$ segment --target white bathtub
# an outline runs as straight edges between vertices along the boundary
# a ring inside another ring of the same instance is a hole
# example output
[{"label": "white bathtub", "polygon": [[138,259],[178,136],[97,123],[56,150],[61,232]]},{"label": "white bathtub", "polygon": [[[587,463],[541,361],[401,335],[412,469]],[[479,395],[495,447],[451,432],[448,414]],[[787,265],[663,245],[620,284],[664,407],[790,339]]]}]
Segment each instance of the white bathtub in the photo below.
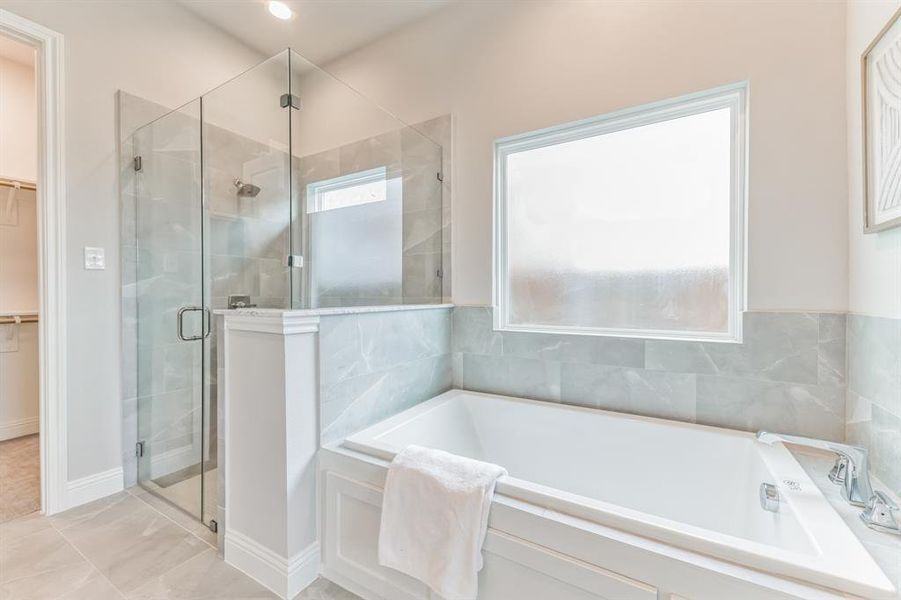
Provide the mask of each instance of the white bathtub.
[{"label": "white bathtub", "polygon": [[[406,444],[419,444],[502,465],[510,472],[498,482],[485,549],[487,565],[480,578],[480,599],[683,598],[765,598],[894,597],[893,586],[785,447],[761,445],[748,433],[541,402],[453,390],[349,437],[342,445],[323,450],[324,573],[367,598],[430,598],[421,584],[375,564],[381,489],[387,464]],[[762,510],[759,501],[759,485],[764,482],[777,485],[782,499],[777,513]]]}]

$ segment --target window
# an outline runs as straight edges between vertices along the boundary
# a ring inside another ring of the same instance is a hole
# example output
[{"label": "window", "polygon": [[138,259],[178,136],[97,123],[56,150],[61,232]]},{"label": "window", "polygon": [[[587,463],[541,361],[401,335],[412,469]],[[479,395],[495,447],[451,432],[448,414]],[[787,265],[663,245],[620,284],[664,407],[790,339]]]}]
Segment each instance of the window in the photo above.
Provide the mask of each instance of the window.
[{"label": "window", "polygon": [[712,340],[739,340],[744,292],[744,222],[746,138],[746,84],[740,84],[499,140],[495,143],[495,282],[496,328],[509,330]]},{"label": "window", "polygon": [[382,166],[372,169],[308,184],[307,190],[308,207],[306,212],[310,213],[361,205],[367,203],[383,201],[387,199],[388,180],[386,167]]},{"label": "window", "polygon": [[401,298],[403,293],[403,185],[401,173],[386,166],[379,167],[310,183],[306,185],[307,211],[309,215],[308,255],[313,259],[306,262],[307,288],[311,305],[315,307],[362,305],[387,302],[386,298]]}]

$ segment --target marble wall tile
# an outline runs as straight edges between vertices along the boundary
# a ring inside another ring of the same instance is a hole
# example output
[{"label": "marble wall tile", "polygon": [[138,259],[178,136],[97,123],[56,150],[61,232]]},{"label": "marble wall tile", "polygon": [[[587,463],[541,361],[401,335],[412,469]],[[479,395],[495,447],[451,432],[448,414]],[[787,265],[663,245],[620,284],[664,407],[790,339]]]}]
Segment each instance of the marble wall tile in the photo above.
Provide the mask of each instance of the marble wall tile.
[{"label": "marble wall tile", "polygon": [[846,396],[846,410],[845,414],[846,438],[846,442],[857,445],[869,448],[872,419],[872,403],[868,400],[848,390]]},{"label": "marble wall tile", "polygon": [[901,319],[892,319],[857,315],[851,314],[848,319],[848,386],[851,391],[871,401],[896,415],[901,415]]},{"label": "marble wall tile", "polygon": [[814,384],[818,382],[819,359],[818,355],[819,323],[818,315],[807,313],[783,313],[745,312],[742,343],[685,342],[681,341],[651,340],[647,341],[646,368],[656,370],[717,375],[743,376],[770,380]]},{"label": "marble wall tile", "polygon": [[260,258],[277,259],[283,262],[285,256],[289,253],[288,242],[288,231],[286,225],[287,220],[280,222],[261,219],[244,219],[244,244],[239,255]]},{"label": "marble wall tile", "polygon": [[403,250],[405,254],[430,254],[442,252],[442,212],[440,207],[405,213],[403,217]]},{"label": "marble wall tile", "polygon": [[901,418],[885,410],[878,405],[849,391],[847,400],[846,421],[846,439],[847,443],[865,447],[870,451],[870,466],[872,473],[897,494],[901,493]]},{"label": "marble wall tile", "polygon": [[551,401],[561,401],[561,363],[557,362],[506,356],[478,355],[463,353],[461,362],[462,372],[454,375],[454,383],[462,389]]},{"label": "marble wall tile", "polygon": [[424,254],[404,254],[402,261],[402,285],[404,304],[440,303],[442,296],[442,279],[438,275],[442,268],[442,256],[440,252]]},{"label": "marble wall tile", "polygon": [[124,487],[131,487],[137,483],[137,458],[135,450],[137,441],[137,432],[138,428],[137,415],[137,399],[135,396],[122,399],[122,430],[123,434],[122,443],[122,456]]},{"label": "marble wall tile", "polygon": [[322,443],[330,443],[435,396],[451,388],[451,355],[445,354],[405,363],[402,367],[397,367],[348,379],[323,390],[321,399]]},{"label": "marble wall tile", "polygon": [[450,309],[418,310],[323,316],[320,325],[320,369],[321,385],[326,386],[357,376],[382,371],[421,359],[450,353],[451,322]]},{"label": "marble wall tile", "polygon": [[604,366],[582,363],[563,363],[561,396],[562,402],[621,412],[692,422],[696,419],[696,374],[672,373]]},{"label": "marble wall tile", "polygon": [[358,172],[383,166],[388,166],[390,171],[397,168],[401,161],[401,130],[395,130],[376,136],[345,145],[339,148],[339,161],[342,174]]},{"label": "marble wall tile", "polygon": [[843,388],[778,382],[746,378],[699,375],[697,383],[697,423],[752,431],[765,430],[840,441],[844,436],[845,392]]},{"label": "marble wall tile", "polygon": [[631,339],[610,337],[494,331],[491,307],[455,307],[452,340],[455,387],[606,408],[612,410],[749,430],[766,427],[783,432],[842,439],[845,415],[843,320],[842,315],[795,313],[746,313],[743,344],[731,344]]},{"label": "marble wall tile", "polygon": [[872,419],[869,432],[872,467],[877,476],[884,480],[896,493],[901,492],[901,418],[885,410],[878,405],[872,405]]},{"label": "marble wall tile", "polygon": [[901,320],[852,314],[847,317],[847,378],[846,437],[848,442],[868,448],[870,452],[872,473],[897,493],[901,493]]},{"label": "marble wall tile", "polygon": [[234,216],[220,215],[211,214],[209,220],[209,243],[208,250],[211,254],[220,255],[243,256],[246,241],[245,220]]},{"label": "marble wall tile", "polygon": [[499,355],[503,352],[502,339],[502,333],[493,330],[492,311],[491,307],[465,307],[459,306],[454,308],[453,315],[452,350],[457,353],[484,355]]},{"label": "marble wall tile", "polygon": [[320,366],[321,436],[323,443],[334,441],[413,405],[446,391],[452,384],[452,361],[450,351],[451,329],[451,309],[433,309],[322,316],[320,323],[319,344]]},{"label": "marble wall tile", "polygon": [[843,386],[846,382],[847,353],[846,348],[847,338],[846,334],[847,318],[846,314],[836,314],[824,313],[819,315],[818,336],[818,384],[823,385]]},{"label": "marble wall tile", "polygon": [[357,315],[361,342],[363,360],[371,372],[396,366],[426,357],[449,354],[451,331],[450,310],[423,310],[384,312]]},{"label": "marble wall tile", "polygon": [[[262,259],[256,259],[257,265],[256,270],[259,280],[258,297],[265,298],[279,299],[279,303],[281,307],[287,307],[288,303],[290,282],[290,272],[282,260],[274,259]],[[253,273],[253,268],[249,270]]]},{"label": "marble wall tile", "polygon": [[[352,142],[337,148],[298,158],[297,186],[302,202],[309,184],[377,167],[387,167],[389,178],[402,180],[397,189],[398,206],[396,220],[402,240],[395,252],[400,253],[402,269],[395,282],[388,278],[382,288],[359,289],[359,281],[367,278],[356,276],[354,272],[369,273],[379,270],[385,262],[384,257],[374,257],[367,262],[368,255],[350,256],[335,280],[309,292],[308,302],[315,306],[347,306],[394,303],[437,303],[450,295],[450,277],[447,267],[450,257],[450,199],[443,197],[445,189],[449,190],[449,169],[445,169],[444,155],[450,156],[450,116],[444,116],[424,123],[400,128],[381,135]],[[315,230],[325,224],[342,229],[350,228],[363,208],[357,208],[324,221],[323,213],[312,219],[301,239],[306,239],[308,263],[313,264],[317,255],[330,254],[321,244],[329,244],[332,237]],[[429,137],[428,131],[441,135],[441,143]],[[383,246],[394,242],[393,238],[380,245],[389,254],[393,251]],[[443,183],[438,177],[439,172],[445,172]],[[335,286],[335,281],[348,283]],[[309,240],[316,240],[312,248]]]},{"label": "marble wall tile", "polygon": [[644,368],[645,340],[591,336],[557,335],[523,332],[502,332],[501,336],[502,342],[502,354],[506,355],[555,361]]},{"label": "marble wall tile", "polygon": [[305,156],[299,159],[299,175],[304,183],[308,183],[337,177],[341,175],[340,160],[340,148],[335,148],[314,154]]},{"label": "marble wall tile", "polygon": [[214,255],[210,257],[211,267],[211,292],[213,296],[224,297],[237,294],[242,295],[258,296],[260,292],[260,286],[257,262],[240,256],[230,256]]},{"label": "marble wall tile", "polygon": [[152,395],[184,389],[189,389],[200,383],[202,376],[197,366],[201,364],[201,349],[200,344],[178,343],[151,345],[140,345],[139,352],[142,362],[138,371],[138,389],[142,395]]}]

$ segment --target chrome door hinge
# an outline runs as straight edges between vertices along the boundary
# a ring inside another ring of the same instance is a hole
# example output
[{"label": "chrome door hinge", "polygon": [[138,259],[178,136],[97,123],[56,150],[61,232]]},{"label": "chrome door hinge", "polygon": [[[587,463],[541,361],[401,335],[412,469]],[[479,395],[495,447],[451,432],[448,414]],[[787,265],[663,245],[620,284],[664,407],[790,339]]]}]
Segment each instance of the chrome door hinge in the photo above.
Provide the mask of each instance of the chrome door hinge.
[{"label": "chrome door hinge", "polygon": [[218,531],[218,524],[216,520],[210,520],[208,527],[212,532],[217,533]]},{"label": "chrome door hinge", "polygon": [[300,109],[301,105],[300,98],[296,95],[287,93],[280,96],[280,107],[285,108],[290,107],[294,109]]},{"label": "chrome door hinge", "polygon": [[437,172],[436,175],[438,181],[442,182],[444,181],[444,177],[442,172]]},{"label": "chrome door hinge", "polygon": [[436,273],[436,277],[439,278],[443,278],[443,269],[437,269]]},{"label": "chrome door hinge", "polygon": [[290,268],[303,268],[304,264],[304,257],[301,255],[287,255],[286,265]]},{"label": "chrome door hinge", "polygon": [[135,455],[138,457],[144,457],[145,443],[144,441],[140,441],[136,443]]},{"label": "chrome door hinge", "polygon": [[142,170],[142,157],[140,156],[135,156],[133,159],[133,165],[134,171],[138,172]]}]

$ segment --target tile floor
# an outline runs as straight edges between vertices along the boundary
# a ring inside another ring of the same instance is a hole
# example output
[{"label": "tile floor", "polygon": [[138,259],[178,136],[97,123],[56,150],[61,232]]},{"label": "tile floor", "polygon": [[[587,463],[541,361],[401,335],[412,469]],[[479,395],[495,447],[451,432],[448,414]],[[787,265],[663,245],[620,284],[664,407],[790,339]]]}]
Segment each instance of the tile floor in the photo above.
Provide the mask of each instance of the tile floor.
[{"label": "tile floor", "polygon": [[40,469],[39,438],[36,434],[0,442],[0,523],[40,510]]},{"label": "tile floor", "polygon": [[[158,495],[186,511],[199,517],[201,500],[202,496],[204,520],[208,522],[216,514],[217,500],[216,496],[217,488],[218,469],[211,469],[203,475],[194,475],[172,484],[165,486],[158,485],[158,481],[149,480],[141,484],[153,490]],[[203,483],[203,495],[201,491],[201,483]]]},{"label": "tile floor", "polygon": [[[213,536],[203,534],[204,528],[184,517],[164,502],[141,490],[134,489],[46,518],[38,513],[16,518],[0,525],[0,600],[105,600],[109,599],[172,600],[267,599],[276,597],[257,583],[223,562],[212,544]],[[356,596],[321,578],[294,600],[360,600]]]}]

